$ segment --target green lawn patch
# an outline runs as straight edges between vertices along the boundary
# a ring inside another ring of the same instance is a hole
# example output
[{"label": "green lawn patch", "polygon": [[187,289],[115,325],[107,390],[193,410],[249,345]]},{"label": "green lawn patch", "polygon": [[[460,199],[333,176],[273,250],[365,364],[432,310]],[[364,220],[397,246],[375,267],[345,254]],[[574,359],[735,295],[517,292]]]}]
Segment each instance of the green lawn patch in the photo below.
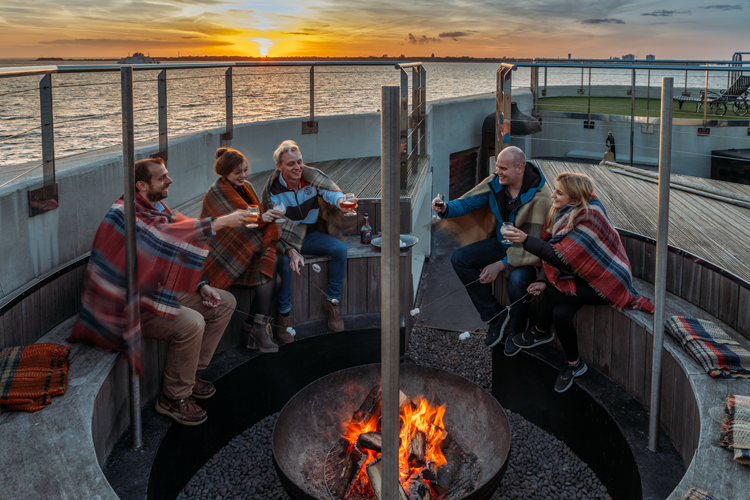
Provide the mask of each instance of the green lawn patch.
[{"label": "green lawn patch", "polygon": [[[539,110],[569,112],[588,113],[588,96],[570,96],[568,97],[550,97],[538,98]],[[612,114],[629,116],[631,112],[631,97],[591,97],[591,114]],[[660,117],[661,101],[658,97],[648,100],[644,98],[635,98],[635,115],[641,117]],[[677,100],[673,100],[673,118],[703,119],[703,106],[698,114],[695,113],[696,103],[692,102],[685,102],[681,111]],[[725,115],[720,117],[713,115],[709,109],[706,115],[706,119],[745,120],[750,119],[750,113],[744,116],[739,116],[734,113],[730,104]]]}]

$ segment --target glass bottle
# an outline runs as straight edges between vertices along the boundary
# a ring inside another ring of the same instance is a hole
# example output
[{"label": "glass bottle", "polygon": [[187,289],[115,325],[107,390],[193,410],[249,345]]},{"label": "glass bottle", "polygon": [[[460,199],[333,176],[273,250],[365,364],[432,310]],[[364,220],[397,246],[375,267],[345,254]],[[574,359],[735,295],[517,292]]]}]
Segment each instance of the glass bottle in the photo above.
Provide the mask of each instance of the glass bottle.
[{"label": "glass bottle", "polygon": [[364,219],[364,223],[360,231],[361,240],[361,244],[371,244],[372,238],[372,229],[369,223],[369,214],[365,212]]}]

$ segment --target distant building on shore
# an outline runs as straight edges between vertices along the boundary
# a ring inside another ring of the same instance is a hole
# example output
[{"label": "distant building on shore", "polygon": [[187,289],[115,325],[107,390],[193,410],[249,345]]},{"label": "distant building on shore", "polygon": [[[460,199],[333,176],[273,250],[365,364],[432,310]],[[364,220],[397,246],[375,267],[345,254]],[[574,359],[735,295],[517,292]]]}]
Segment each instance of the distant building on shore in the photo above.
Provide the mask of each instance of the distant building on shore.
[{"label": "distant building on shore", "polygon": [[646,60],[648,61],[652,61],[656,60],[656,59],[655,55],[646,55]]},{"label": "distant building on shore", "polygon": [[627,54],[627,55],[622,56],[622,60],[635,60],[635,55],[631,54]]},{"label": "distant building on shore", "polygon": [[118,62],[118,64],[157,64],[160,62],[154,58],[147,56],[140,52],[136,52],[131,56],[125,58],[121,58]]}]

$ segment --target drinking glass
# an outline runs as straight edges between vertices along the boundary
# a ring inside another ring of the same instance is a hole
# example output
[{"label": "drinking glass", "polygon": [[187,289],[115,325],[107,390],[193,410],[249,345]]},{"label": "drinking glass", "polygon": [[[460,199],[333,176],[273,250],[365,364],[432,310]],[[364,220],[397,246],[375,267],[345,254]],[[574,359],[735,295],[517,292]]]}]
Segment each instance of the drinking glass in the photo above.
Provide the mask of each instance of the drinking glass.
[{"label": "drinking glass", "polygon": [[[436,207],[440,208],[444,206],[445,202],[444,201],[444,195],[439,193],[438,193],[434,202],[436,206]],[[435,212],[432,217],[434,219],[438,219],[440,215],[436,212]]]},{"label": "drinking glass", "polygon": [[247,214],[246,218],[250,221],[246,226],[248,228],[254,228],[258,227],[257,222],[260,216],[260,209],[258,205],[250,205],[247,209]]},{"label": "drinking glass", "polygon": [[[273,205],[273,209],[285,214],[286,210],[286,208],[284,204],[280,202],[278,203]],[[282,217],[282,218],[277,219],[274,221],[278,224],[280,224],[286,221],[286,219]]]},{"label": "drinking glass", "polygon": [[350,210],[342,215],[346,216],[356,216],[357,212],[353,209],[357,206],[357,204],[354,193],[346,193],[344,199],[341,203],[341,207],[345,209],[349,209]]},{"label": "drinking glass", "polygon": [[[507,229],[515,227],[512,223],[508,222],[504,222],[501,227],[501,233],[504,237],[505,236]],[[511,241],[506,238],[505,237],[502,241],[503,244],[512,244],[513,242]]]}]

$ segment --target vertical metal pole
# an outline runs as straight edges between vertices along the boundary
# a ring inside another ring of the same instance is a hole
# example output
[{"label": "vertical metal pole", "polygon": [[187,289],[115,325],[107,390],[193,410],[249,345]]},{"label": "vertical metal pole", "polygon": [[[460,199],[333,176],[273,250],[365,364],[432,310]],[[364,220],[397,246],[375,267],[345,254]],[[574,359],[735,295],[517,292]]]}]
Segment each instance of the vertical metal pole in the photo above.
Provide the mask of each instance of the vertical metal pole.
[{"label": "vertical metal pole", "polygon": [[421,119],[420,130],[420,139],[419,152],[420,156],[426,156],[427,152],[426,147],[426,69],[424,66],[420,66],[420,76],[421,80],[420,93],[420,105],[421,109],[420,114]]},{"label": "vertical metal pole", "polygon": [[584,69],[585,68],[581,67],[581,81],[580,88],[583,89],[584,77]]},{"label": "vertical metal pole", "polygon": [[55,161],[53,117],[52,88],[51,75],[49,74],[43,77],[40,82],[40,106],[41,128],[42,151],[43,167],[43,195],[45,200],[49,200],[55,196]]},{"label": "vertical metal pole", "polygon": [[226,110],[226,132],[220,136],[221,141],[220,142],[222,147],[229,147],[233,138],[233,83],[232,79],[233,73],[233,68],[229,67],[225,73],[225,88]]},{"label": "vertical metal pole", "polygon": [[511,116],[512,80],[512,72],[518,68],[514,65],[509,67],[502,66],[498,73],[496,101],[496,129],[495,152],[498,158],[501,151],[510,145]]},{"label": "vertical metal pole", "polygon": [[[137,259],[135,216],[135,191],[134,168],[135,159],[134,134],[133,79],[133,66],[123,66],[121,70],[122,126],[123,134],[123,161],[125,229],[125,245],[126,303],[127,329],[140,328],[139,298],[135,280]],[[140,382],[139,375],[131,364],[130,371],[130,405],[131,427],[131,449],[136,450],[142,447],[141,407],[140,400]]]},{"label": "vertical metal pole", "polygon": [[314,109],[314,94],[315,96],[314,87],[315,83],[314,74],[314,70],[315,66],[311,66],[310,69],[310,121],[311,127],[314,122],[314,118],[315,114]]},{"label": "vertical metal pole", "polygon": [[591,121],[591,68],[589,68],[588,79],[588,122],[590,125]]},{"label": "vertical metal pole", "polygon": [[539,92],[538,85],[539,87],[539,68],[534,66],[531,70],[531,84],[533,100],[532,113],[532,117],[537,117],[538,104]]},{"label": "vertical metal pole", "polygon": [[707,100],[708,84],[709,73],[706,69],[705,75],[705,79],[704,100],[704,114],[703,127],[706,128],[707,114],[708,104]]},{"label": "vertical metal pole", "polygon": [[159,151],[158,156],[165,160],[168,160],[168,129],[167,106],[167,87],[166,68],[159,73],[158,80],[158,116],[159,138]]},{"label": "vertical metal pole", "polygon": [[399,437],[399,338],[400,334],[399,321],[399,224],[400,217],[399,174],[399,160],[401,144],[400,135],[401,129],[399,117],[400,99],[398,86],[381,86],[381,179],[382,185],[381,226],[382,230],[381,279],[382,286],[381,293],[382,313],[381,317],[382,395],[382,500],[399,500],[399,472],[398,459]]},{"label": "vertical metal pole", "polygon": [[631,95],[631,111],[630,134],[630,163],[631,167],[634,163],[634,133],[635,111],[635,98],[636,90],[635,86],[636,82],[636,71],[633,67],[632,72]]},{"label": "vertical metal pole", "polygon": [[647,73],[647,110],[647,118],[646,123],[648,124],[649,113],[650,109],[650,68]]},{"label": "vertical metal pole", "polygon": [[659,159],[658,214],[656,252],[655,297],[655,305],[653,335],[653,357],[649,429],[649,450],[655,453],[658,449],[659,426],[660,416],[660,400],[662,365],[662,354],[664,325],[666,312],[665,305],[668,252],[669,192],[670,186],[672,136],[673,78],[662,77],[660,146]]},{"label": "vertical metal pole", "polygon": [[544,90],[543,95],[545,95],[546,97],[547,83],[547,69],[548,69],[545,65],[544,72]]},{"label": "vertical metal pole", "polygon": [[408,155],[408,135],[409,125],[408,102],[408,73],[402,68],[400,68],[400,74],[401,78],[400,85],[400,173],[400,187],[401,195],[407,195],[408,177],[408,167],[407,163]]},{"label": "vertical metal pole", "polygon": [[409,171],[414,171],[416,159],[415,151],[417,150],[419,143],[419,124],[421,109],[420,97],[421,95],[419,87],[420,85],[420,77],[418,71],[418,67],[414,66],[412,69],[412,109],[410,121],[410,140],[408,141]]}]

